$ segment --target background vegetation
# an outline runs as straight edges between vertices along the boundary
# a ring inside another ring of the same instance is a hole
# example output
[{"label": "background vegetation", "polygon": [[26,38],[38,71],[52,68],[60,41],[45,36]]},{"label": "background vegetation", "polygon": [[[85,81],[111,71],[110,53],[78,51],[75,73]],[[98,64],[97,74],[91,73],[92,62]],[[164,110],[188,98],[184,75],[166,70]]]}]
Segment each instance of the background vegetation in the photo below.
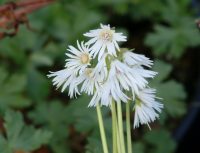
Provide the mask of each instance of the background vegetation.
[{"label": "background vegetation", "polygon": [[[66,91],[63,93],[53,87],[50,80],[46,76],[49,72],[63,68],[66,57],[64,55],[67,45],[75,44],[77,39],[84,39],[82,34],[93,28],[97,28],[100,23],[109,24],[115,27],[118,31],[122,31],[128,35],[128,41],[126,45],[135,48],[136,52],[144,54],[152,58],[155,62],[154,70],[160,73],[150,84],[158,90],[158,96],[163,98],[165,108],[159,121],[151,124],[152,132],[145,125],[133,131],[133,147],[134,153],[172,153],[176,151],[177,144],[172,137],[172,135],[187,112],[189,103],[192,98],[195,88],[196,76],[198,72],[194,65],[198,62],[199,55],[198,51],[200,43],[200,35],[195,23],[197,17],[198,11],[192,4],[190,0],[156,0],[152,1],[142,0],[83,0],[60,0],[53,4],[30,15],[29,20],[31,26],[35,31],[28,30],[26,26],[21,26],[18,33],[15,37],[2,39],[0,43],[0,153],[26,153],[30,152],[39,153],[101,153],[101,144],[95,110],[87,107],[90,97],[82,95],[76,99],[70,100]],[[105,123],[108,136],[111,135],[111,127],[110,114],[108,109],[104,109]],[[0,4],[8,1],[2,0]]]}]

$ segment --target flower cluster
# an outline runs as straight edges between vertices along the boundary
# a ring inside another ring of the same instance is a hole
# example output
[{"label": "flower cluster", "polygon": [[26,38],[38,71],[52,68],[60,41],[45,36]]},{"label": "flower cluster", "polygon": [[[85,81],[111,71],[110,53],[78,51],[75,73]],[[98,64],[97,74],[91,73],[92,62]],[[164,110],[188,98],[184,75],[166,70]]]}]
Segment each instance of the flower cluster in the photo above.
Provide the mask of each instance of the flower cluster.
[{"label": "flower cluster", "polygon": [[121,33],[117,33],[114,28],[112,28],[108,25],[103,25],[98,29],[89,31],[83,35],[91,39],[85,43],[77,41],[77,48],[70,46],[67,50],[66,56],[67,54],[66,64],[64,69],[56,72],[52,72],[47,77],[53,77],[53,83],[58,88],[62,86],[62,91],[68,88],[70,97],[71,97],[85,93],[93,97],[92,98],[89,104],[90,107],[95,106],[98,104],[108,106],[112,105],[113,100],[118,103],[122,102],[126,103],[130,101],[134,102],[135,117],[134,122],[134,127],[138,127],[141,124],[147,124],[159,117],[163,105],[158,102],[155,93],[156,91],[148,86],[148,79],[154,77],[157,73],[148,69],[153,65],[153,61],[143,55],[133,53],[132,50],[124,49],[120,48],[118,42],[126,42],[126,37]]}]

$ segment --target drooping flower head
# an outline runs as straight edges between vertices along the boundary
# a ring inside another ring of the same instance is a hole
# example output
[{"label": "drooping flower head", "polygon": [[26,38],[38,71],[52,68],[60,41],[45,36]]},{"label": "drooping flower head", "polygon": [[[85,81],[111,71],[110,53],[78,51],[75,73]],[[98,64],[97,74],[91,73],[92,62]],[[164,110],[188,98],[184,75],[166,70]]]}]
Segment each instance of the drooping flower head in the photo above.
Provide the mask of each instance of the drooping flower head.
[{"label": "drooping flower head", "polygon": [[149,127],[150,129],[149,123],[155,121],[158,117],[159,119],[159,112],[160,114],[162,107],[163,109],[163,104],[160,103],[156,101],[157,97],[155,96],[156,90],[151,88],[144,88],[146,89],[141,90],[137,96],[138,96],[138,99],[135,100],[135,111],[134,124],[134,128],[139,127],[139,124],[147,124]]},{"label": "drooping flower head", "polygon": [[146,57],[146,56],[139,54],[134,53],[130,50],[128,50],[124,52],[123,57],[124,63],[125,63],[130,66],[134,66],[139,65],[145,66],[151,68],[152,64],[153,66],[153,61]]},{"label": "drooping flower head", "polygon": [[110,25],[104,25],[100,24],[101,28],[99,29],[93,30],[91,30],[83,35],[92,38],[85,44],[89,45],[92,45],[91,49],[92,49],[91,53],[96,57],[98,54],[98,59],[100,60],[104,53],[107,53],[114,56],[117,56],[117,50],[119,51],[120,49],[118,43],[118,42],[122,42],[126,41],[126,36],[122,36],[124,35],[121,33],[116,33],[114,29],[110,28]]},{"label": "drooping flower head", "polygon": [[70,70],[66,68],[65,69],[57,71],[58,72],[50,72],[50,74],[46,76],[51,77],[53,77],[53,81],[52,79],[53,85],[54,85],[58,88],[57,89],[61,87],[62,85],[62,91],[61,89],[62,93],[68,86],[70,90],[69,91],[69,96],[72,98],[74,95],[79,94],[80,96],[76,82],[76,76],[75,72]]}]

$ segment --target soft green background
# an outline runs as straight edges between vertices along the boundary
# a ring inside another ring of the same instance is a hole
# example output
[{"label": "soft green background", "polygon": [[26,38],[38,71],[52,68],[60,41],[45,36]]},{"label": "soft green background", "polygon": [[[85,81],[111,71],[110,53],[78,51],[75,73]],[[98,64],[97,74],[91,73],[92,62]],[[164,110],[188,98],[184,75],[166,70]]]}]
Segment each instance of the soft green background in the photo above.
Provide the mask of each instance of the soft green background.
[{"label": "soft green background", "polygon": [[[191,8],[190,0],[181,0],[177,1],[173,0],[108,0],[61,0],[29,15],[29,22],[34,31],[29,31],[25,25],[20,26],[19,31],[15,37],[0,40],[0,120],[4,121],[4,128],[1,126],[0,145],[0,153],[12,153],[12,151],[33,151],[39,149],[43,144],[45,149],[57,153],[80,153],[84,152],[91,153],[102,153],[98,126],[96,116],[95,108],[87,108],[90,98],[84,95],[70,101],[67,92],[61,93],[53,87],[51,81],[46,75],[51,71],[62,69],[64,65],[65,55],[67,45],[74,45],[77,39],[86,40],[82,34],[87,31],[98,27],[100,23],[109,24],[115,27],[117,31],[121,31],[128,35],[128,41],[125,45],[131,48],[135,48],[139,52],[146,54],[155,60],[154,70],[159,72],[159,75],[151,82],[151,86],[156,88],[158,92],[158,96],[163,98],[163,102],[165,107],[160,120],[151,125],[153,131],[149,131],[148,127],[143,126],[133,131],[133,147],[134,153],[173,153],[176,149],[177,145],[170,135],[178,125],[176,122],[170,122],[170,120],[181,120],[184,115],[187,111],[187,104],[185,100],[187,95],[181,82],[174,79],[170,74],[174,70],[175,62],[181,59],[188,48],[196,48],[200,43],[200,37],[199,32],[195,24],[195,16],[196,10]],[[108,108],[103,108],[105,119],[105,123],[108,137],[111,138],[111,120]],[[111,142],[109,139],[109,145],[111,150]],[[8,1],[2,0],[2,4]]]}]

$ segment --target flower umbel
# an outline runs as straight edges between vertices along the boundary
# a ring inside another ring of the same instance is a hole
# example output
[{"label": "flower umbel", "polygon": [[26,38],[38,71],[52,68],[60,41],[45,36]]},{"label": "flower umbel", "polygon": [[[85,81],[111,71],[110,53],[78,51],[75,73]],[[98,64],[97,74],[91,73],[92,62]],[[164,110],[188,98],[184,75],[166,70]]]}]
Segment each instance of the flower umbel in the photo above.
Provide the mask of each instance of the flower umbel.
[{"label": "flower umbel", "polygon": [[[53,81],[57,88],[62,87],[62,92],[67,88],[69,88],[69,93],[70,97],[77,94],[85,93],[93,97],[90,102],[88,106],[97,106],[98,104],[108,106],[110,106],[113,100],[117,102],[122,102],[127,103],[131,98],[134,102],[137,98],[141,101],[139,106],[137,102],[135,105],[135,116],[134,127],[138,127],[139,123],[144,124],[155,120],[160,115],[157,113],[161,112],[161,105],[158,105],[159,110],[155,111],[157,102],[152,98],[155,94],[155,90],[146,88],[148,87],[148,80],[146,79],[153,78],[158,73],[144,68],[146,67],[151,68],[153,61],[143,55],[134,53],[130,50],[126,49],[120,50],[119,46],[117,42],[126,41],[126,37],[121,33],[116,33],[114,29],[109,26],[111,25],[103,25],[101,24],[100,28],[89,32],[84,34],[86,36],[91,38],[86,44],[85,46],[84,42],[79,43],[77,40],[77,48],[70,46],[69,47],[66,54],[68,58],[66,60],[65,69],[55,72],[51,72],[50,77],[54,77]],[[118,57],[116,53],[116,49],[122,53],[118,54],[123,57]],[[95,56],[99,56],[98,61],[95,65]]]},{"label": "flower umbel", "polygon": [[[135,113],[133,127],[136,128],[141,124],[147,124],[150,128],[149,124],[157,119],[162,110],[163,105],[157,101],[156,90],[149,87],[149,79],[153,79],[158,73],[150,70],[154,62],[144,55],[133,53],[133,50],[125,49],[120,49],[118,42],[122,42],[126,41],[126,37],[121,33],[116,33],[114,28],[111,28],[110,25],[103,25],[101,24],[99,29],[91,30],[83,35],[91,38],[87,43],[77,41],[77,48],[70,45],[67,50],[67,57],[64,69],[56,72],[52,72],[47,76],[53,78],[52,83],[58,88],[62,87],[61,92],[68,88],[68,93],[71,98],[76,95],[80,95],[84,93],[92,97],[88,107],[96,107],[104,153],[109,153],[104,129],[100,106],[108,106],[112,109],[113,141],[113,150],[119,153],[126,153],[124,141],[122,114],[122,103],[126,103],[127,134],[131,133],[130,126],[130,109],[131,103],[133,104]],[[130,135],[128,136],[128,153],[131,153],[131,138]],[[117,107],[114,107],[116,103]]]}]

